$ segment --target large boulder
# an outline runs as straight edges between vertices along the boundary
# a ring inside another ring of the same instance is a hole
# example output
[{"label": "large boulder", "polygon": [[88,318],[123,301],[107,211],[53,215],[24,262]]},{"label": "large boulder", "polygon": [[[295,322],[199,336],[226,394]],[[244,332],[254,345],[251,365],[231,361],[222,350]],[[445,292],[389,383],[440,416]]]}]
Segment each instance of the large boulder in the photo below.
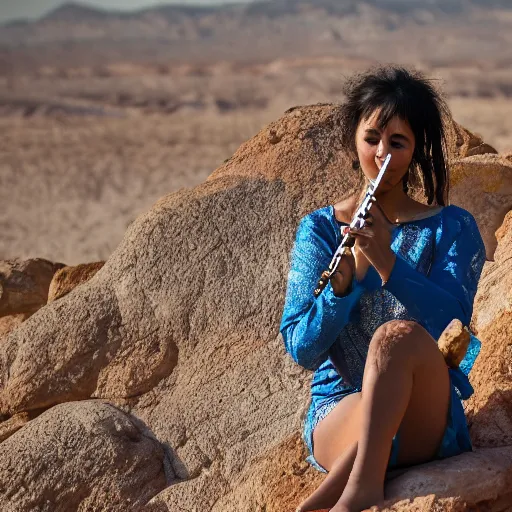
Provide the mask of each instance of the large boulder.
[{"label": "large boulder", "polygon": [[471,156],[451,161],[450,183],[451,191],[450,195],[452,203],[462,207],[473,213],[480,229],[486,248],[487,260],[492,261],[498,243],[495,234],[502,223],[505,215],[512,207],[512,161],[502,156],[494,154],[482,154],[475,156]]},{"label": "large boulder", "polygon": [[495,261],[486,263],[483,270],[475,300],[475,311],[472,324],[474,330],[482,341],[482,350],[472,373],[472,383],[475,389],[475,394],[468,403],[467,411],[470,422],[473,441],[478,446],[497,446],[512,445],[512,233],[512,211],[507,214],[503,224],[497,232],[498,246],[495,255]]},{"label": "large boulder", "polygon": [[294,433],[259,457],[255,458],[247,469],[239,474],[230,485],[226,483],[222,498],[212,496],[209,490],[209,481],[212,477],[212,472],[204,473],[199,477],[167,488],[152,499],[147,506],[147,512],[186,511],[192,492],[196,496],[194,503],[198,510],[207,510],[212,512],[235,511],[252,511],[285,512],[295,510],[299,503],[320,484],[324,476],[313,468],[304,460],[307,455],[305,446],[299,434]]},{"label": "large boulder", "polygon": [[32,314],[47,303],[49,287],[55,273],[66,265],[62,263],[54,263],[41,258],[35,258],[28,260],[8,260],[0,261],[0,317],[21,313]]},{"label": "large boulder", "polygon": [[48,296],[48,302],[51,302],[60,298],[67,294],[75,288],[91,279],[104,264],[104,260],[97,262],[81,264],[75,266],[66,266],[58,270],[54,275],[49,287]]},{"label": "large boulder", "polygon": [[19,313],[15,314],[9,314],[0,318],[0,339],[15,329],[28,318],[31,316],[31,313]]},{"label": "large boulder", "polygon": [[5,512],[90,510],[131,511],[141,510],[151,497],[164,488],[167,482],[165,471],[165,451],[144,425],[109,404],[91,400],[83,402],[62,404],[52,408],[24,426],[0,445],[0,509]]},{"label": "large boulder", "polygon": [[16,259],[0,261],[0,339],[16,328],[33,314],[47,303],[50,284],[55,273],[64,267],[64,263],[56,263],[40,258],[25,260]]},{"label": "large boulder", "polygon": [[432,462],[409,470],[387,483],[386,490],[386,499],[396,501],[435,494],[437,498],[459,497],[464,501],[467,509],[472,509],[488,507],[497,511],[508,510],[512,509],[512,445],[504,448],[482,449],[445,460]]},{"label": "large boulder", "polygon": [[[284,301],[289,255],[299,218],[314,209],[335,202],[355,190],[361,181],[339,143],[337,110],[331,104],[293,108],[246,143],[201,186],[164,197],[130,226],[121,243],[96,275],[69,294],[47,305],[8,335],[0,346],[0,415],[9,416],[91,396],[115,401],[147,424],[159,441],[168,447],[175,484],[153,499],[151,506],[172,510],[208,509],[218,502],[228,510],[239,510],[237,498],[229,495],[239,486],[256,489],[260,484],[250,467],[299,432],[308,401],[310,375],[287,357],[278,331]],[[483,142],[452,124],[449,141],[451,159],[465,159],[475,147],[481,150]],[[278,471],[268,468],[267,485],[279,494]],[[303,453],[297,451],[291,464],[303,468]],[[70,468],[63,462],[55,464],[55,471],[66,475]],[[301,480],[300,473],[290,480],[293,486]],[[311,470],[306,471],[314,479],[321,478]],[[18,436],[30,423],[11,437]]]},{"label": "large boulder", "polygon": [[4,421],[0,422],[0,443],[9,437],[26,424],[31,418],[31,414],[27,412],[23,412],[15,415]]}]

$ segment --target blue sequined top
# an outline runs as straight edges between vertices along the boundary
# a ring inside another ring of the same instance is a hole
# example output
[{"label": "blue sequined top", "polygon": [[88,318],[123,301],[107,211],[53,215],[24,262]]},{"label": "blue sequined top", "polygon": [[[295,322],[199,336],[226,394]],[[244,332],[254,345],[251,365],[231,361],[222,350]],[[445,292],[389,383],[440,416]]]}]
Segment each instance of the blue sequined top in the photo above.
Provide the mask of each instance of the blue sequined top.
[{"label": "blue sequined top", "polygon": [[[335,218],[333,205],[329,205],[314,211],[302,218],[297,230],[295,242],[292,250],[286,297],[280,329],[287,350],[296,362],[307,369],[315,370],[311,386],[311,408],[316,409],[328,401],[345,395],[352,389],[361,387],[365,361],[372,336],[379,326],[392,319],[414,320],[424,327],[436,341],[451,320],[458,317],[464,325],[469,326],[478,282],[485,260],[485,248],[474,217],[467,211],[455,205],[446,206],[437,213],[426,218],[399,224],[392,232],[391,247],[397,258],[387,283],[383,286],[376,270],[371,265],[361,283],[354,279],[352,291],[347,297],[336,297],[329,282],[319,298],[312,295],[322,271],[326,270],[336,249],[342,241],[341,229],[346,225]],[[469,349],[459,368],[452,375],[460,397],[465,400],[474,392],[467,377],[480,350],[480,342],[472,333]],[[334,342],[344,358],[350,376],[343,380],[326,354]]]}]

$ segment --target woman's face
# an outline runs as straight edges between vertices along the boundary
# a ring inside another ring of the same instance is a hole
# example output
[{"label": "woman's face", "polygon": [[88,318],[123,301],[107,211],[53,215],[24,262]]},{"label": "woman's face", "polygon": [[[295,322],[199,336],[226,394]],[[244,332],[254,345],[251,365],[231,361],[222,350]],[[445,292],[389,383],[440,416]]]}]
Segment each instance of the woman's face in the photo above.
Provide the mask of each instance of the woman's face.
[{"label": "woman's face", "polygon": [[362,171],[368,179],[375,180],[388,153],[392,155],[387,169],[379,187],[379,192],[388,191],[401,184],[401,180],[407,171],[411,162],[415,145],[415,137],[408,122],[396,116],[392,118],[383,130],[379,129],[377,122],[379,111],[375,111],[368,119],[361,120],[356,131],[356,149]]}]

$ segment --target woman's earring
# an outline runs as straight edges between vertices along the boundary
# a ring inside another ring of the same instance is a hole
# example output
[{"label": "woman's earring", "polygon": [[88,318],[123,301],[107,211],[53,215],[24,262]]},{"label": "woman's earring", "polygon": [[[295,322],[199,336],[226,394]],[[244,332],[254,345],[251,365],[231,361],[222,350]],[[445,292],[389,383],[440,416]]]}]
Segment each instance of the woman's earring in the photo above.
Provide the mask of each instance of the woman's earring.
[{"label": "woman's earring", "polygon": [[408,194],[408,184],[409,174],[409,170],[407,170],[407,171],[403,178],[402,179],[403,186],[403,190],[405,194]]},{"label": "woman's earring", "polygon": [[354,159],[352,162],[352,167],[354,171],[359,170],[360,168],[360,163],[358,159]]}]

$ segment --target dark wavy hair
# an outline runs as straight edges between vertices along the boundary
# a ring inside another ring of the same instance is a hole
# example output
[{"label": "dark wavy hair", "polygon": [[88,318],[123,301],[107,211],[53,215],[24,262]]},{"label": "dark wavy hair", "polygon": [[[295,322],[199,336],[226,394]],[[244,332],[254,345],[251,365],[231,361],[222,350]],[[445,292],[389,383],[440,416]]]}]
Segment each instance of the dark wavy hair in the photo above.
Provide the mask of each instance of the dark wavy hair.
[{"label": "dark wavy hair", "polygon": [[449,190],[445,133],[443,119],[450,115],[447,104],[434,87],[431,81],[418,71],[392,65],[371,68],[365,72],[355,75],[347,80],[344,89],[346,100],[340,107],[341,135],[343,145],[348,148],[356,159],[355,136],[360,120],[369,118],[376,109],[381,109],[377,121],[380,129],[384,129],[392,117],[397,116],[409,122],[415,137],[415,147],[410,167],[403,179],[404,192],[408,193],[408,179],[415,185],[420,181],[429,206],[436,198],[436,203],[444,206],[449,194]]}]

